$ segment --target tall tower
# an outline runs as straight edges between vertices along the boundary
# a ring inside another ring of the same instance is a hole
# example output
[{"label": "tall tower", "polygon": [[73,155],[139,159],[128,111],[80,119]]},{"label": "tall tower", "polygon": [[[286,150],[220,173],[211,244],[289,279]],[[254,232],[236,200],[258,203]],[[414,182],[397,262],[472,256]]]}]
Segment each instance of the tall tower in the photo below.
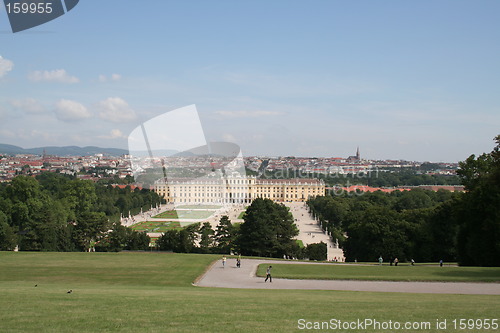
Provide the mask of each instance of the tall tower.
[{"label": "tall tower", "polygon": [[359,145],[357,148],[356,154],[356,158],[359,162],[360,158]]}]

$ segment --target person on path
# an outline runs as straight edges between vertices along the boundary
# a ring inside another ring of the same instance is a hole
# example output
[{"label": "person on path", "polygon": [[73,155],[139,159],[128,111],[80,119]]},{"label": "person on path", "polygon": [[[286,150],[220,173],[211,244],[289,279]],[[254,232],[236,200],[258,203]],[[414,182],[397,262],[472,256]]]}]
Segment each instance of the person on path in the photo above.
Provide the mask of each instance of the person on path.
[{"label": "person on path", "polygon": [[236,260],[236,264],[237,268],[240,268],[241,264],[241,255],[238,255],[237,259]]},{"label": "person on path", "polygon": [[222,265],[224,269],[226,261],[226,259],[227,261],[226,256],[223,256],[222,261]]},{"label": "person on path", "polygon": [[415,264],[415,263],[414,259],[411,259],[411,265],[414,266]]},{"label": "person on path", "polygon": [[398,258],[395,258],[394,261],[394,265],[397,266],[399,261]]},{"label": "person on path", "polygon": [[443,262],[442,258],[439,262],[441,268],[443,266]]},{"label": "person on path", "polygon": [[383,260],[382,256],[381,255],[378,260],[380,266],[381,264],[382,266]]},{"label": "person on path", "polygon": [[272,283],[272,279],[271,272],[272,266],[269,266],[266,271],[266,277],[265,281],[266,283],[269,278],[270,282],[271,283]]}]

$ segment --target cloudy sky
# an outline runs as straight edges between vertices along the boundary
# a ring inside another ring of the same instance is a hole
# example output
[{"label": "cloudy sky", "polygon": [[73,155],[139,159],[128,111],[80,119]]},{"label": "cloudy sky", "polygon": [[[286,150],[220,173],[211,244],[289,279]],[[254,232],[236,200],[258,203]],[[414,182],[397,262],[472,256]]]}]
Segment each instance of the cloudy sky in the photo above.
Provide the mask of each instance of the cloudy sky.
[{"label": "cloudy sky", "polygon": [[354,154],[359,145],[362,157],[374,159],[400,159],[426,161],[460,161],[470,155],[491,151],[494,136],[500,133],[500,2],[492,0],[392,1],[279,0],[227,1],[222,0],[161,1],[85,0],[67,14],[46,24],[24,32],[12,34],[3,5],[0,9],[0,142],[29,148],[50,145],[70,145],[127,148],[127,136],[142,123],[166,112],[192,104],[196,105],[207,141],[232,141],[241,146],[244,155],[346,156]]}]

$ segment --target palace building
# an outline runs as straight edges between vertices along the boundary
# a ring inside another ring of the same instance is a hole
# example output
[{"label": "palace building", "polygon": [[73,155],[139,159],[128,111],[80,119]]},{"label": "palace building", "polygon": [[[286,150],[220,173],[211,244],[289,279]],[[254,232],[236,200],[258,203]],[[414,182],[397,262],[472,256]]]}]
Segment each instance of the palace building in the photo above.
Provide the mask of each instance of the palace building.
[{"label": "palace building", "polygon": [[325,185],[322,180],[314,179],[258,179],[255,177],[223,177],[210,176],[206,177],[191,179],[187,179],[178,178],[165,180],[161,179],[155,182],[154,187],[154,191],[165,198],[167,203],[214,204],[241,203],[250,203],[257,198],[267,198],[279,202],[303,202],[312,197],[325,195]]}]

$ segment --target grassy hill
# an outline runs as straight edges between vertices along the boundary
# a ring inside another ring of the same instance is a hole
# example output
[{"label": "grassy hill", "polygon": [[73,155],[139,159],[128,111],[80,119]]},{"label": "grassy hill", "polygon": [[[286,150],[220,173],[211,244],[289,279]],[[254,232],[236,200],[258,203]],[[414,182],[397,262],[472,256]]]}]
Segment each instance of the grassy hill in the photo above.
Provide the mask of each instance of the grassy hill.
[{"label": "grassy hill", "polygon": [[[412,294],[326,291],[217,289],[193,287],[191,284],[217,256],[186,254],[144,253],[22,253],[0,252],[0,332],[289,332],[298,331],[298,319],[310,321],[329,321],[334,318],[346,321],[370,318],[387,321],[427,321],[432,323],[432,329],[425,332],[447,332],[435,329],[436,319],[448,319],[448,324],[454,318],[497,318],[500,298],[496,296]],[[372,332],[376,330],[366,329],[357,331]]]},{"label": "grassy hill", "polygon": [[45,153],[50,155],[65,156],[82,156],[98,154],[100,153],[113,156],[120,156],[126,154],[128,154],[128,150],[121,149],[115,148],[103,148],[92,146],[83,147],[71,146],[58,147],[54,146],[31,148],[26,149],[21,147],[5,144],[0,144],[0,153],[9,154],[27,154],[42,155],[45,150]]}]

